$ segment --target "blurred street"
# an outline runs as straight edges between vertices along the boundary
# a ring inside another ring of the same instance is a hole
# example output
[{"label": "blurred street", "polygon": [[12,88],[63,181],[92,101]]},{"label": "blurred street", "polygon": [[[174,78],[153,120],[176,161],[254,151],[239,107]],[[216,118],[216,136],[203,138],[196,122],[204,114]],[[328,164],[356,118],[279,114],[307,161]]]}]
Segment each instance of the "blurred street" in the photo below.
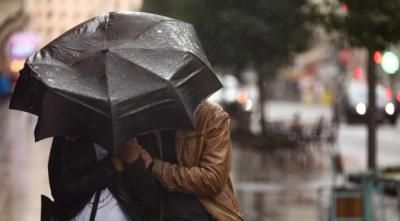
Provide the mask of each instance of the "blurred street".
[{"label": "blurred street", "polygon": [[[346,124],[344,123],[340,125],[337,143],[340,152],[345,158],[345,168],[353,171],[358,170],[362,170],[366,168],[366,159],[367,129],[364,124]],[[330,107],[321,105],[307,105],[291,102],[269,102],[266,109],[267,118],[276,121],[290,122],[296,114],[299,116],[300,120],[303,124],[316,124],[321,117],[325,120],[329,122],[332,116],[332,111]],[[395,166],[400,164],[400,139],[396,139],[400,132],[400,125],[381,124],[378,133],[378,144],[379,148],[378,155],[378,163],[379,167]]]},{"label": "blurred street", "polygon": [[[318,220],[317,189],[322,186],[328,186],[332,184],[332,160],[328,150],[339,151],[342,157],[344,172],[359,172],[366,169],[366,143],[367,131],[364,124],[344,124],[339,125],[337,144],[333,146],[318,146],[316,151],[317,157],[316,168],[293,168],[297,165],[282,166],[265,162],[264,158],[256,153],[242,148],[236,148],[234,153],[236,166],[235,172],[240,174],[236,184],[240,199],[246,215],[249,220],[283,220],[287,221],[304,220]],[[330,107],[319,105],[305,105],[300,103],[286,102],[270,102],[267,106],[267,116],[275,121],[291,122],[294,115],[298,115],[303,124],[314,124],[322,117],[329,122],[332,114]],[[395,125],[382,124],[378,132],[378,163],[379,167],[395,166],[400,164],[400,139],[395,139],[400,130],[399,124]],[[389,220],[395,220],[398,216],[396,209],[396,199],[386,199],[386,215]],[[328,195],[322,198],[324,207],[328,205]],[[239,162],[248,162],[241,171]],[[261,170],[267,176],[260,175]],[[262,177],[261,180],[254,177]],[[258,180],[253,182],[248,180]],[[380,207],[375,211],[380,211]]]},{"label": "blurred street", "polygon": [[[233,175],[235,179],[235,184],[241,204],[248,220],[306,220],[310,221],[317,220],[317,209],[315,200],[317,186],[330,184],[331,169],[328,155],[320,155],[319,169],[311,171],[306,169],[299,169],[290,173],[282,171],[278,167],[261,170],[265,164],[261,156],[236,145],[234,152],[234,168]],[[0,221],[16,220],[21,221],[39,220],[40,214],[40,194],[50,195],[48,186],[47,173],[47,164],[50,139],[37,143],[33,143],[33,129],[35,118],[25,113],[7,110],[8,101],[4,101],[0,110],[1,133],[0,154],[0,175],[1,179],[0,200]],[[366,131],[362,125],[342,125],[339,130],[338,144],[344,160],[345,170],[362,170],[365,166],[365,143]],[[294,103],[270,102],[268,106],[269,115],[284,120],[290,120],[294,112],[300,114],[301,119],[305,119],[309,122],[316,121],[322,115],[328,118],[330,114],[329,108],[322,106],[310,106]],[[383,126],[379,131],[379,142],[378,163],[383,166],[400,164],[400,158],[396,157],[400,154],[400,139],[395,139],[400,130],[400,126]],[[264,172],[268,174],[268,179],[263,180],[253,178]],[[239,168],[250,159],[251,163],[246,164],[246,175]]]}]

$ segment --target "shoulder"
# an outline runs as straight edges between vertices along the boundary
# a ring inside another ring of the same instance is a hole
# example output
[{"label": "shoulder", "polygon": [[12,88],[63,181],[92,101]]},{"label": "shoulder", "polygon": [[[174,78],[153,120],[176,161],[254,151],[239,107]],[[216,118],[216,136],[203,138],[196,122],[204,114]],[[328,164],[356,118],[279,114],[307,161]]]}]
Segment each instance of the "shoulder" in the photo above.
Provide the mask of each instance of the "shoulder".
[{"label": "shoulder", "polygon": [[229,121],[229,116],[227,112],[218,104],[214,102],[205,100],[198,107],[195,114],[196,118],[196,124],[199,125],[203,124],[207,122],[211,122],[214,124],[219,123],[217,122]]}]

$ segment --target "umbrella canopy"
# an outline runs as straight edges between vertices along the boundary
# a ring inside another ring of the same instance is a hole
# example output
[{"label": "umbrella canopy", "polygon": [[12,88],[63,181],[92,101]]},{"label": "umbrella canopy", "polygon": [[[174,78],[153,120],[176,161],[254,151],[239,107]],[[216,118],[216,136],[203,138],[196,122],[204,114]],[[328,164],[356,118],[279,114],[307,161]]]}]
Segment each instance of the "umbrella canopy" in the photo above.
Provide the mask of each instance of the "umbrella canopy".
[{"label": "umbrella canopy", "polygon": [[215,76],[196,36],[194,29],[190,24],[170,18],[147,13],[133,12],[122,13],[110,12],[89,20],[71,29],[28,58],[18,81],[9,108],[29,112],[38,116],[38,120],[35,130],[36,141],[49,137],[65,135],[76,135],[88,138],[112,151],[132,137],[152,130],[172,128],[179,129],[193,129],[195,110],[202,100],[221,88],[221,84]]}]

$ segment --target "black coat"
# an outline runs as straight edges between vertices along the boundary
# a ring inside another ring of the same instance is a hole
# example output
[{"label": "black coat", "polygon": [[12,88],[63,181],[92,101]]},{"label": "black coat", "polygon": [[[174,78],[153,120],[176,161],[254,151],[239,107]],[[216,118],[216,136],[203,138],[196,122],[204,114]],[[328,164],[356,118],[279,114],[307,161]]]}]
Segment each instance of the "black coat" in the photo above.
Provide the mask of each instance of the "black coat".
[{"label": "black coat", "polygon": [[[96,153],[92,143],[82,139],[74,143],[68,142],[62,137],[55,137],[51,149],[48,166],[50,187],[54,202],[49,205],[49,201],[42,198],[42,209],[47,208],[50,212],[52,217],[58,217],[49,220],[69,220],[77,215],[89,201],[95,192],[108,187],[123,209],[133,221],[140,221],[155,220],[158,218],[160,209],[159,193],[160,189],[158,184],[153,178],[150,171],[146,171],[142,158],[127,166],[123,172],[118,172],[115,168],[110,157],[97,162]],[[42,220],[46,220],[44,215],[42,213]]]}]

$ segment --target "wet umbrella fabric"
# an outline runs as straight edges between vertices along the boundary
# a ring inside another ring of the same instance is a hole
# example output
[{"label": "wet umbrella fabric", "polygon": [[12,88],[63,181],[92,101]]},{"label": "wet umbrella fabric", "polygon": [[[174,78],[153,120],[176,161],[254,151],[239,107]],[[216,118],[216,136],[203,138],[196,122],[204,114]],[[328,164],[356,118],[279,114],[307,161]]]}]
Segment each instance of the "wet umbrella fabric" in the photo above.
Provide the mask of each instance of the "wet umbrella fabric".
[{"label": "wet umbrella fabric", "polygon": [[9,108],[29,112],[38,116],[38,120],[35,130],[35,139],[39,140],[49,137],[61,135],[76,135],[86,137],[112,151],[135,135],[158,129],[193,129],[195,111],[200,102],[219,89],[221,85],[213,72],[196,36],[194,29],[190,24],[169,18],[151,14],[134,12],[124,13],[112,12],[103,14],[77,26],[59,37],[29,58],[21,72]]}]

